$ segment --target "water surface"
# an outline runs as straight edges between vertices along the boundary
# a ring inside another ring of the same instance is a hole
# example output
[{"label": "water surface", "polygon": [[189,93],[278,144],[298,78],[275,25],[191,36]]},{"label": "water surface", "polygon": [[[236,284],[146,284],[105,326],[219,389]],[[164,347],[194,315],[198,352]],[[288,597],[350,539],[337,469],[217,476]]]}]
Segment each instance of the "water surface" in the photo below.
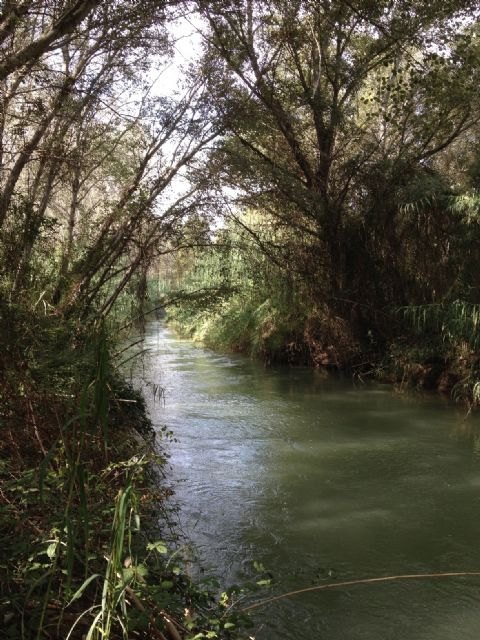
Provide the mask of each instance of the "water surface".
[{"label": "water surface", "polygon": [[[182,341],[156,322],[148,326],[144,345],[150,350],[142,373],[148,382],[165,388],[165,402],[150,403],[155,426],[168,425],[179,441],[171,446],[171,462],[183,530],[197,548],[203,567],[229,584],[241,581],[256,559],[275,575],[274,594],[327,582],[399,574],[480,570],[480,446],[476,437],[477,421],[437,397],[399,396],[388,387],[357,385],[307,369],[267,368],[241,357],[223,356]],[[463,578],[401,582],[344,588],[301,595],[265,606],[258,617],[257,640],[291,639],[360,640],[477,640],[480,636],[480,578]]]}]

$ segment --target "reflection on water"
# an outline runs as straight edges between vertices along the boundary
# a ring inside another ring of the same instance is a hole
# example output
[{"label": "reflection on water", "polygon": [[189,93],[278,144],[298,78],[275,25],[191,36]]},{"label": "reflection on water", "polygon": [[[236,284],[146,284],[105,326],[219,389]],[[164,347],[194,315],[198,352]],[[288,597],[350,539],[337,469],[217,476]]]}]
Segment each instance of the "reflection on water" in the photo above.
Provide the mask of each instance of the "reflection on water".
[{"label": "reflection on water", "polygon": [[[176,480],[183,529],[197,547],[203,566],[231,584],[240,580],[250,560],[261,561],[274,575],[278,594],[326,580],[327,567],[339,581],[373,576],[480,569],[480,444],[477,418],[464,421],[462,413],[436,398],[399,397],[383,386],[354,386],[349,380],[331,379],[309,369],[268,369],[239,357],[221,356],[176,339],[156,322],[147,327],[146,345],[150,350],[143,372],[146,381],[165,387],[165,403],[151,403],[153,422],[173,429],[179,442],[172,447],[171,463]],[[269,604],[260,614],[257,640],[289,639],[368,640],[428,640],[479,639],[480,611],[477,601],[480,580],[471,578],[359,586],[307,594]]]}]

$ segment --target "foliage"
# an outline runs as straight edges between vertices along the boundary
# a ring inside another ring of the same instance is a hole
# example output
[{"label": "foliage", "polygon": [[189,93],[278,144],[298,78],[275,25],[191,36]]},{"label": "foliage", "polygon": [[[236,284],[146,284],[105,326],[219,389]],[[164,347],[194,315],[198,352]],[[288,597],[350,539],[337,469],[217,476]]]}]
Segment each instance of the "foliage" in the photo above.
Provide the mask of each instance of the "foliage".
[{"label": "foliage", "polygon": [[[199,127],[198,114],[204,107],[201,79],[185,78],[183,90],[168,98],[153,95],[146,77],[154,64],[167,66],[171,49],[166,27],[166,6],[158,2],[137,3],[59,2],[26,2],[15,8],[10,2],[0,19],[0,37],[8,68],[3,82],[0,127],[0,288],[7,299],[31,305],[40,304],[50,313],[88,318],[106,317],[125,290],[137,288],[137,299],[142,299],[142,277],[154,257],[172,251],[180,241],[182,224],[196,210],[192,189],[177,184],[179,172],[194,172],[196,159],[202,149],[216,136],[215,122]],[[125,103],[126,94],[133,98]]]},{"label": "foliage", "polygon": [[[248,0],[233,5],[197,1],[204,41],[204,68],[216,115],[222,121],[225,133],[209,155],[217,177],[210,190],[217,215],[223,217],[224,230],[213,232],[213,245],[202,255],[181,254],[182,267],[164,300],[179,297],[208,270],[213,276],[204,278],[214,287],[225,281],[233,288],[232,295],[211,302],[210,312],[193,301],[169,314],[215,346],[245,350],[269,361],[276,358],[354,369],[356,373],[388,371],[403,380],[411,357],[417,368],[430,370],[430,358],[442,363],[432,369],[431,384],[447,389],[464,378],[462,343],[470,327],[449,324],[450,346],[425,324],[421,329],[410,321],[419,309],[452,309],[452,318],[458,310],[452,302],[460,299],[473,308],[480,303],[478,283],[478,150],[478,29],[476,4],[468,1],[436,2],[363,3],[298,1],[291,3]],[[478,344],[470,344],[469,363],[478,357]],[[294,344],[295,357],[285,353]]]},{"label": "foliage", "polygon": [[468,303],[460,300],[456,300],[450,303],[446,303],[417,306],[410,306],[403,310],[405,314],[417,331],[433,333],[450,346],[463,342],[473,351],[477,351],[480,345],[480,305]]},{"label": "foliage", "polygon": [[[142,398],[123,381],[117,369],[126,356],[122,349],[114,357],[112,333],[104,323],[84,334],[80,325],[65,327],[62,318],[39,316],[22,317],[17,307],[3,306],[2,322],[17,329],[24,339],[13,344],[9,361],[5,360],[1,394],[0,542],[2,550],[0,560],[0,607],[6,638],[99,638],[161,637],[219,637],[241,637],[241,622],[209,587],[195,585],[187,574],[187,558],[182,561],[182,545],[171,526],[175,508],[171,500],[171,488],[163,481],[167,442],[155,442]],[[23,356],[22,368],[13,368],[12,361]]]},{"label": "foliage", "polygon": [[480,374],[480,360],[478,355],[480,343],[480,306],[460,300],[456,300],[452,302],[433,305],[411,306],[402,311],[408,321],[413,325],[416,332],[421,336],[428,335],[437,357],[443,357],[445,361],[451,363],[450,370],[453,375],[452,384],[452,394],[455,399],[466,402],[472,407],[478,406],[478,386]]},{"label": "foliage", "polygon": [[[174,19],[178,2],[120,2],[27,0],[20,3],[5,2],[0,17],[0,103],[0,328],[4,340],[0,355],[1,480],[0,505],[2,635],[13,638],[111,638],[185,636],[231,637],[228,617],[213,626],[208,617],[220,618],[214,599],[206,589],[197,589],[185,575],[174,540],[169,540],[167,557],[149,536],[167,536],[169,490],[152,473],[160,473],[166,457],[153,449],[153,435],[142,398],[125,384],[118,366],[131,355],[119,346],[122,326],[143,313],[147,292],[147,270],[156,256],[168,255],[189,240],[184,231],[197,212],[196,185],[185,180],[203,166],[199,155],[217,134],[216,123],[202,118],[207,105],[203,78],[192,71],[175,93],[166,98],[153,91],[148,75],[168,66],[173,48],[165,24]],[[158,532],[157,515],[163,512],[164,531]]]},{"label": "foliage", "polygon": [[[167,487],[154,494],[148,474],[165,462],[151,452],[151,433],[141,399],[126,386],[117,368],[132,355],[118,346],[122,326],[131,325],[151,307],[175,304],[172,320],[216,347],[246,351],[267,360],[376,372],[388,357],[397,378],[452,388],[455,396],[477,405],[480,394],[478,246],[479,236],[479,38],[476,3],[471,0],[378,2],[246,0],[239,2],[100,2],[92,0],[5,2],[0,19],[0,328],[3,340],[0,356],[1,481],[0,502],[2,617],[8,638],[86,637],[90,640],[126,637],[232,637],[242,622],[230,616],[234,590],[216,598],[192,584],[164,530],[152,533],[150,508],[166,509]],[[197,11],[203,39],[202,59],[182,74],[182,86],[168,97],[160,95],[149,78],[170,65],[173,46],[166,27],[187,8]]]},{"label": "foliage", "polygon": [[[266,3],[260,1],[240,3],[234,11],[220,3],[199,3],[210,29],[206,35],[211,88],[229,134],[214,156],[223,182],[234,190],[235,201],[273,219],[290,242],[291,268],[318,286],[314,302],[325,302],[325,296],[355,298],[359,290],[375,307],[404,302],[417,295],[413,262],[424,256],[427,242],[431,260],[422,265],[427,280],[436,277],[429,265],[448,262],[439,240],[450,220],[442,204],[451,187],[437,171],[435,160],[447,146],[475,125],[477,51],[470,3],[430,3],[428,10],[420,3],[377,4],[356,6],[343,2]],[[461,34],[454,29],[463,23]],[[447,279],[447,265],[441,273]]]},{"label": "foliage", "polygon": [[[258,250],[258,246],[275,246],[280,240],[263,220],[262,226],[257,226],[253,214],[247,216],[249,231],[234,224],[220,231],[209,252],[197,255],[182,275],[182,293],[168,311],[169,321],[183,333],[200,340],[214,348],[248,353],[269,363],[278,362],[297,364],[330,365],[334,367],[352,366],[358,350],[350,330],[339,318],[332,315],[326,306],[314,306],[310,303],[309,290],[302,278]],[[210,291],[201,304],[192,304],[188,291]],[[177,280],[165,280],[163,286],[175,290]]]}]

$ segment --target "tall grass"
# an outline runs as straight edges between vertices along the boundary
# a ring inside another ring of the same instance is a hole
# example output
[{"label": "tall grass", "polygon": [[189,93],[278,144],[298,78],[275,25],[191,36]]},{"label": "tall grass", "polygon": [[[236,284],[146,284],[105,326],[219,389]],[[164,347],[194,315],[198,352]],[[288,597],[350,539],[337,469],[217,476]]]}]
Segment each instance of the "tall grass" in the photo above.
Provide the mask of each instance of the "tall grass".
[{"label": "tall grass", "polygon": [[458,299],[453,301],[436,304],[410,306],[399,310],[404,318],[414,329],[418,338],[429,344],[436,357],[444,359],[446,370],[450,372],[453,381],[452,392],[453,398],[467,404],[471,408],[480,405],[480,359],[479,355],[480,341],[480,305]]},{"label": "tall grass", "polygon": [[400,310],[404,317],[418,332],[425,333],[429,332],[434,336],[436,336],[446,344],[454,347],[463,341],[473,352],[480,348],[480,305],[460,300],[436,304],[420,305],[411,305]]},{"label": "tall grass", "polygon": [[[205,252],[182,257],[180,273],[162,283],[162,288],[168,292],[166,297],[176,299],[177,303],[168,308],[168,320],[182,333],[220,350],[242,352],[270,363],[277,362],[319,365],[348,366],[356,353],[355,340],[344,323],[323,304],[315,302],[314,288],[316,293],[323,288],[321,279],[313,283],[306,279],[285,259],[272,260],[267,250],[276,246],[277,256],[283,241],[288,241],[272,225],[254,227],[255,233],[248,232],[241,226],[222,230],[216,242]],[[217,292],[217,295],[206,295],[201,303],[189,297],[188,292],[198,290]],[[283,250],[289,252],[288,242]],[[182,296],[180,290],[188,293]]]},{"label": "tall grass", "polygon": [[[0,379],[0,425],[2,437],[0,443],[0,617],[3,623],[0,636],[17,640],[86,640],[125,640],[132,638],[171,637],[215,633],[217,638],[232,637],[218,621],[225,611],[208,588],[194,585],[181,565],[181,546],[172,534],[172,508],[165,505],[171,490],[162,483],[165,454],[153,444],[143,401],[119,376],[113,354],[115,344],[107,324],[90,325],[88,334],[72,324],[68,329],[56,317],[29,317],[14,309],[15,324],[2,315],[0,323],[20,335],[11,350],[8,378]],[[29,368],[25,371],[14,369],[12,362],[21,363],[22,351],[29,346]],[[117,349],[119,363],[126,358],[122,349]]]}]

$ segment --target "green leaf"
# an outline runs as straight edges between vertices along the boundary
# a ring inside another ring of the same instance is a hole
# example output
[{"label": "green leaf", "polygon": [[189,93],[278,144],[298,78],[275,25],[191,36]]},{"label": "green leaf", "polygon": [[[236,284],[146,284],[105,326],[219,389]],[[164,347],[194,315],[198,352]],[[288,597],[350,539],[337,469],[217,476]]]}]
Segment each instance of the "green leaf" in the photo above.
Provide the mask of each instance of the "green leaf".
[{"label": "green leaf", "polygon": [[163,580],[160,585],[162,589],[168,590],[172,588],[174,585],[174,583],[170,580]]},{"label": "green leaf", "polygon": [[135,567],[135,571],[139,576],[144,577],[148,575],[148,570],[146,566],[142,564],[139,564],[139,565]]},{"label": "green leaf", "polygon": [[73,602],[79,598],[80,598],[83,593],[89,584],[94,580],[99,577],[100,577],[100,574],[93,574],[93,575],[86,579],[80,587],[75,593],[67,605],[68,606]]},{"label": "green leaf", "polygon": [[122,573],[124,582],[130,582],[134,577],[135,573],[135,569],[133,567],[123,568]]},{"label": "green leaf", "polygon": [[166,544],[162,541],[155,541],[157,542],[149,543],[147,545],[147,550],[150,551],[154,550],[161,554],[166,554],[168,551]]}]

